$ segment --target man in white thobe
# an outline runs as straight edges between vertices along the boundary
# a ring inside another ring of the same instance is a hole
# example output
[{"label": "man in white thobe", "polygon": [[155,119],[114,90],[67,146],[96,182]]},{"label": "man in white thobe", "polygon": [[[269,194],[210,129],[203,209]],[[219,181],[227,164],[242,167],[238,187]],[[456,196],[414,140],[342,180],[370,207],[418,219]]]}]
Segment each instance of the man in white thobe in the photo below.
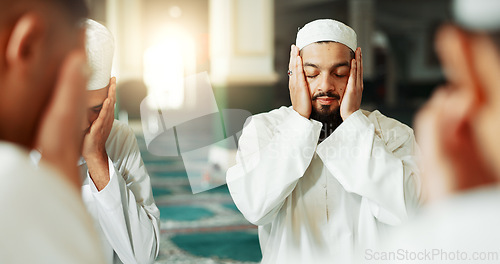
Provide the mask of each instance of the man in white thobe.
[{"label": "man in white thobe", "polygon": [[289,68],[289,87],[292,106],[279,108],[270,112],[253,116],[247,122],[240,139],[236,165],[227,171],[227,182],[232,198],[247,220],[259,226],[259,238],[263,256],[262,263],[350,263],[358,251],[376,244],[380,235],[386,227],[398,225],[407,219],[418,202],[419,193],[414,154],[416,146],[412,129],[397,121],[386,117],[377,111],[370,112],[359,109],[363,87],[361,49],[357,48],[356,35],[351,28],[335,20],[326,19],[309,22],[297,34],[296,46],[292,44]]},{"label": "man in white thobe", "polygon": [[[0,263],[45,263],[49,264],[58,263],[105,263],[98,236],[91,219],[81,199],[79,173],[76,163],[80,154],[81,137],[78,133],[84,114],[85,103],[82,99],[87,81],[85,54],[83,39],[84,33],[79,22],[88,14],[84,1],[44,1],[18,0],[14,1],[1,1],[0,14],[0,88],[0,211]],[[28,151],[35,146],[41,147],[45,155],[37,168],[31,161]]]},{"label": "man in white thobe", "polygon": [[84,179],[82,190],[83,199],[100,232],[108,263],[153,263],[159,251],[159,211],[155,204],[152,194],[150,179],[143,162],[134,133],[127,125],[114,119],[115,87],[115,78],[110,78],[114,46],[112,36],[107,28],[93,20],[87,20],[86,43],[87,57],[93,73],[87,86],[88,106],[88,119],[85,123],[86,133],[83,145],[83,158],[80,165]]},{"label": "man in white thobe", "polygon": [[500,263],[500,142],[498,134],[500,127],[500,79],[497,75],[500,71],[500,18],[498,14],[500,2],[488,0],[454,0],[452,5],[453,23],[442,25],[437,33],[435,43],[437,52],[446,76],[447,82],[443,87],[438,88],[430,100],[417,115],[415,128],[418,132],[418,139],[422,148],[421,169],[423,192],[427,194],[426,205],[413,221],[399,230],[380,248],[366,252],[364,259],[369,263],[401,263],[405,261],[415,263]]}]

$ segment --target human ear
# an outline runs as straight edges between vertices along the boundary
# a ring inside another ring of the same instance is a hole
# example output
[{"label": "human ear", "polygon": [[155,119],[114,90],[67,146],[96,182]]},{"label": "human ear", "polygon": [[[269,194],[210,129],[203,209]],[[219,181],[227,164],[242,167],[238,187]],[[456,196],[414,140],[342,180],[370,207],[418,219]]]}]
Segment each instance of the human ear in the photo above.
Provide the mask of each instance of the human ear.
[{"label": "human ear", "polygon": [[15,65],[18,67],[31,60],[41,48],[43,41],[43,35],[44,25],[43,21],[39,15],[35,13],[27,13],[20,17],[15,23],[7,42],[5,54],[7,64],[10,66]]}]

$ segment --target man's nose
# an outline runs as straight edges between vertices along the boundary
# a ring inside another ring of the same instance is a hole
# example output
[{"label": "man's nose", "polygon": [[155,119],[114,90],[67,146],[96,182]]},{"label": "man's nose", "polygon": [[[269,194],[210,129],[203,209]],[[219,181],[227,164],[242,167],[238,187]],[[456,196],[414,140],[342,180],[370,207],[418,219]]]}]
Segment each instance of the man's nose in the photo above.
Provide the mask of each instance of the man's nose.
[{"label": "man's nose", "polygon": [[319,90],[323,91],[324,92],[332,91],[336,91],[336,88],[334,84],[333,77],[329,75],[323,75],[322,77],[321,75]]}]

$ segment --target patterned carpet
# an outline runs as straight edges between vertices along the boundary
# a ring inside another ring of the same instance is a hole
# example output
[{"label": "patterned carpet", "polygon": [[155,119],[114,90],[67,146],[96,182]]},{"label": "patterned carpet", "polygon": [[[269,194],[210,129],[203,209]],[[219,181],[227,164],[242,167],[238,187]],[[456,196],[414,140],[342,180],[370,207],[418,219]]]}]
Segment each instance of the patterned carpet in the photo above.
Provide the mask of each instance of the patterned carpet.
[{"label": "patterned carpet", "polygon": [[143,158],[151,178],[154,197],[161,214],[161,224],[160,253],[155,263],[192,263],[201,264],[258,263],[262,258],[258,240],[257,229],[244,218],[233,203],[226,185],[221,186],[201,193],[193,194],[181,157],[162,157],[153,155],[147,151],[144,138],[136,127],[136,134]]}]

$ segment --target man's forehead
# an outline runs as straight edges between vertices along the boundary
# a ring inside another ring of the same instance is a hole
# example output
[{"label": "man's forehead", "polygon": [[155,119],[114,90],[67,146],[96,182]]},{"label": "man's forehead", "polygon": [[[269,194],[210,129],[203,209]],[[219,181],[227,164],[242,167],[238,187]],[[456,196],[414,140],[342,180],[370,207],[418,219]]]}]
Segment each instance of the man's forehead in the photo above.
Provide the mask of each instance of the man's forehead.
[{"label": "man's forehead", "polygon": [[94,107],[102,104],[107,97],[108,93],[109,86],[104,87],[104,88],[96,90],[88,90],[86,91],[87,99],[87,105],[90,107]]},{"label": "man's forehead", "polygon": [[96,95],[94,96],[103,95],[101,94],[107,95],[109,88],[109,83],[108,85],[100,89],[88,90],[86,90],[87,95],[91,95],[89,96]]},{"label": "man's forehead", "polygon": [[314,43],[309,45],[305,47],[301,50],[301,55],[303,62],[305,66],[314,66],[312,65],[329,67],[330,66],[349,66],[349,63],[352,57],[351,51],[348,47],[343,44],[335,42],[323,42],[321,43]]}]

